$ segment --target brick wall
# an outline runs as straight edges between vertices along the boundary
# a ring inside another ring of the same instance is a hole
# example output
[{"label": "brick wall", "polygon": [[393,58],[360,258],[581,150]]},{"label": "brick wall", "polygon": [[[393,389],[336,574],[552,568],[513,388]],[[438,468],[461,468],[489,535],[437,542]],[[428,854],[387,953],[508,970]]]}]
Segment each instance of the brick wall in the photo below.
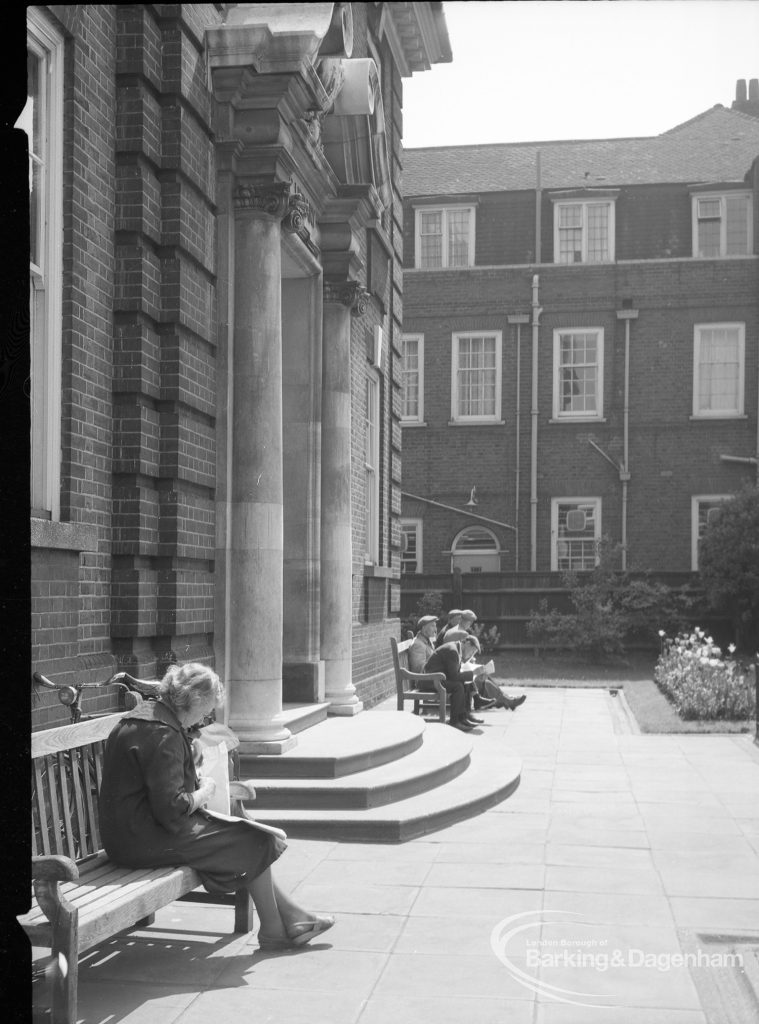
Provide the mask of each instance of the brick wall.
[{"label": "brick wall", "polygon": [[[400,340],[402,329],[402,295],[403,207],[400,193],[402,112],[402,81],[387,46],[376,44],[380,61],[386,137],[392,182],[392,200],[382,219],[382,231],[393,253],[384,294],[371,300],[367,313],[352,324],[352,524],[353,546],[353,679],[360,699],[369,704],[391,692],[392,682],[389,635],[398,636],[400,600],[399,576],[400,450],[399,404]],[[365,455],[366,378],[377,373],[379,377],[381,402],[380,448],[380,565],[391,575],[367,577],[364,562],[366,528]],[[375,40],[366,5],[354,5],[354,57],[370,53],[368,39]],[[382,327],[385,336],[380,370],[373,370],[369,359],[375,327]],[[372,259],[366,247],[361,257]]]},{"label": "brick wall", "polygon": [[[32,667],[62,683],[103,681],[119,666],[149,677],[161,671],[172,651],[182,656],[209,656],[212,609],[215,359],[214,166],[201,25],[220,18],[215,5],[58,6],[47,9],[66,34],[64,120],[61,523],[36,523],[32,553]],[[33,695],[34,727],[69,720],[53,693]],[[115,697],[89,698],[87,711],[115,708]]]},{"label": "brick wall", "polygon": [[214,154],[210,123],[211,101],[206,85],[202,27],[220,16],[211,5],[137,5],[118,8],[116,160],[117,164],[117,256],[114,451],[114,596],[113,637],[121,666],[141,675],[158,675],[171,656],[210,658],[213,609],[215,446],[215,371]]},{"label": "brick wall", "polygon": [[[551,498],[562,497],[601,497],[602,530],[616,540],[621,538],[622,494],[617,471],[590,445],[591,440],[618,462],[623,451],[624,325],[615,315],[627,300],[640,314],[631,324],[630,369],[628,540],[630,565],[682,572],[691,568],[691,495],[732,493],[754,469],[721,461],[720,454],[751,456],[755,451],[759,328],[759,263],[753,258],[733,260],[655,260],[600,266],[491,267],[467,271],[405,273],[406,332],[425,334],[425,419],[428,425],[403,431],[403,489],[461,508],[476,484],[479,514],[519,526],[519,569],[529,568],[531,385],[531,325],[521,326],[520,427],[517,435],[516,325],[508,325],[508,314],[530,312],[532,274],[539,273],[541,314],[539,336],[537,569],[549,570]],[[722,321],[746,323],[745,419],[692,420],[693,324]],[[604,422],[552,423],[553,330],[572,326],[604,328]],[[473,329],[503,331],[502,391],[502,425],[450,426],[452,332]],[[450,545],[458,532],[473,521],[406,500],[403,515],[423,519],[425,572],[450,571]],[[509,531],[493,528],[505,553],[502,568],[514,570],[514,540]],[[517,443],[520,462],[519,507],[515,499]]]}]

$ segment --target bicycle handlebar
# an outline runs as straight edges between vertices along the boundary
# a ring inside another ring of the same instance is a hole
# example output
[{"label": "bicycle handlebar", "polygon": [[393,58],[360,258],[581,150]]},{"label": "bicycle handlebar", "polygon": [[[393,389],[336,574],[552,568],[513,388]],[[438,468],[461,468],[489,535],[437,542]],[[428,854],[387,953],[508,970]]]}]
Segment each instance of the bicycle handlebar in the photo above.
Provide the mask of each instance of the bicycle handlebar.
[{"label": "bicycle handlebar", "polygon": [[101,689],[111,685],[119,686],[124,690],[128,709],[135,707],[144,699],[154,699],[158,696],[160,683],[136,678],[125,672],[116,673],[103,683],[58,684],[35,670],[33,677],[34,683],[49,689],[56,690],[60,703],[69,708],[72,719],[75,723],[81,715],[80,704],[81,695],[83,690]]}]

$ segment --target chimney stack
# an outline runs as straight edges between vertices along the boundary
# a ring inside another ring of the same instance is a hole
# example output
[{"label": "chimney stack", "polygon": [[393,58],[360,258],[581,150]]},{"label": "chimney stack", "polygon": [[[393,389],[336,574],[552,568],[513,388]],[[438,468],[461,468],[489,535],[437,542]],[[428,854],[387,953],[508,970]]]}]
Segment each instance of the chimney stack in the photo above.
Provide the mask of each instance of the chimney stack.
[{"label": "chimney stack", "polygon": [[755,78],[748,81],[748,89],[745,78],[738,80],[736,84],[736,96],[731,108],[759,118],[759,79]]}]

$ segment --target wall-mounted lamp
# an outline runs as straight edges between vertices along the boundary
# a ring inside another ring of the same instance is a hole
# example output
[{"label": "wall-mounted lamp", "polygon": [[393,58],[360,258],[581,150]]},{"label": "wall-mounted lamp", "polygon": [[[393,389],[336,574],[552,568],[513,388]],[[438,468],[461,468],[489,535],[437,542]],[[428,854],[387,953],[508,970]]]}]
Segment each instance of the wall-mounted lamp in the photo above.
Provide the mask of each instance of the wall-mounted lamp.
[{"label": "wall-mounted lamp", "polygon": [[478,503],[476,497],[476,486],[472,486],[470,494],[469,499],[466,503],[466,507],[475,507]]}]

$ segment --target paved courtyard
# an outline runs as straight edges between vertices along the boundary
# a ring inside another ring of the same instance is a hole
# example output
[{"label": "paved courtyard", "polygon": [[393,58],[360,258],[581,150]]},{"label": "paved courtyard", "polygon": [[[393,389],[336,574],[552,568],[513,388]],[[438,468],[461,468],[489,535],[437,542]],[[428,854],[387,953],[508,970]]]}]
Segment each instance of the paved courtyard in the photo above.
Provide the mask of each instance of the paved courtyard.
[{"label": "paved courtyard", "polygon": [[[759,947],[759,749],[748,735],[645,736],[630,730],[618,699],[599,689],[533,689],[518,712],[489,711],[475,741],[519,752],[524,762],[521,785],[508,800],[472,819],[398,846],[293,840],[276,870],[279,880],[311,909],[336,913],[337,924],[319,943],[280,955],[258,953],[255,935],[233,936],[231,907],[177,902],[157,915],[154,926],[106,942],[84,956],[80,966],[79,1019],[84,1024],[219,1024],[242,1020],[296,1024],[609,1024],[710,1024],[757,1019],[750,989]],[[36,1015],[41,1020],[47,993],[35,984]],[[720,999],[730,1001],[734,1017],[720,1017]],[[367,714],[396,713],[389,702]]]}]

